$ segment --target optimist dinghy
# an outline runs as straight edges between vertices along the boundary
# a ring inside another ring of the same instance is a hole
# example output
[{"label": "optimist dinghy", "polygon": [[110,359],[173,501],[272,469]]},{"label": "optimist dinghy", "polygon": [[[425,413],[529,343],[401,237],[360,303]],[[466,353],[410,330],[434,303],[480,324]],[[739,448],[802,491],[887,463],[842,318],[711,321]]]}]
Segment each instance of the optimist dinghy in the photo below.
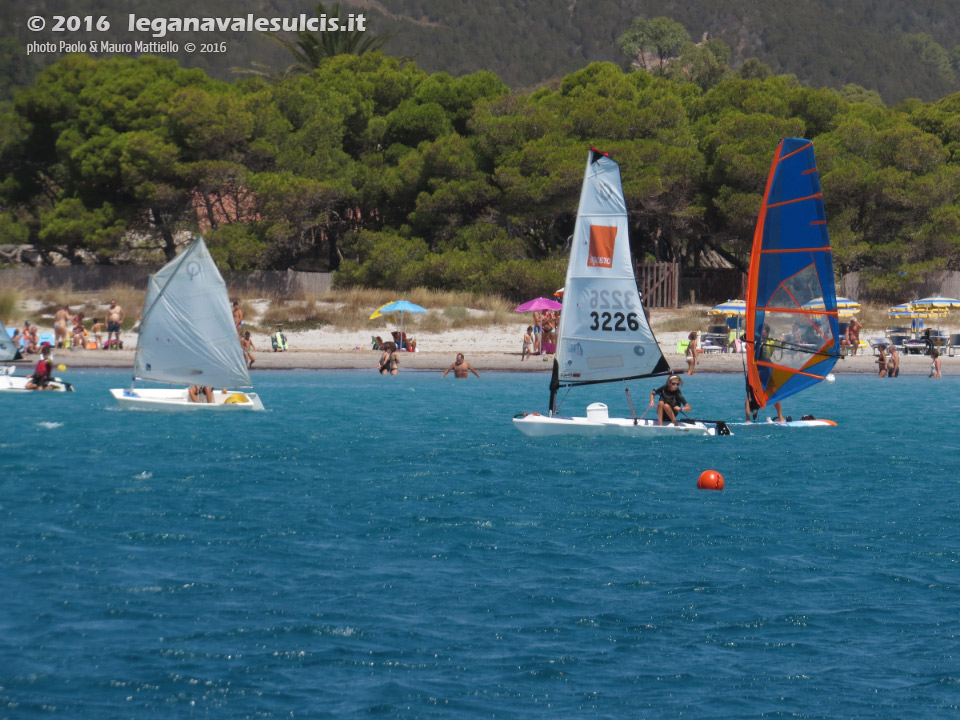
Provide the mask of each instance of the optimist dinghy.
[{"label": "optimist dinghy", "polygon": [[610,417],[606,404],[594,403],[587,407],[585,417],[560,415],[556,394],[559,388],[664,376],[671,372],[646,319],[636,282],[631,259],[627,217],[619,165],[606,154],[592,148],[588,158],[568,266],[550,389],[548,414],[524,413],[513,417],[514,426],[527,436],[645,436],[682,434],[717,435],[718,427],[689,419],[678,425],[657,425],[656,419],[638,418],[626,387],[631,418]]},{"label": "optimist dinghy", "polygon": [[[30,376],[23,376],[13,375],[18,366],[12,365],[0,365],[0,392],[35,392],[34,390],[27,390],[26,385],[31,380]],[[13,342],[7,330],[0,320],[0,361],[4,362],[16,360],[18,356],[18,348]],[[36,392],[49,392],[53,391],[66,392],[73,392],[73,386],[68,382],[56,377],[52,377],[45,390]]]},{"label": "optimist dinghy", "polygon": [[[252,384],[239,341],[225,284],[202,238],[198,237],[189,247],[149,279],[134,362],[134,377],[130,388],[109,390],[120,407],[129,408],[202,412],[265,410],[256,393],[223,389],[230,388],[251,388]],[[156,389],[135,387],[137,379],[174,385],[211,387],[213,401],[205,402],[205,392],[198,393],[200,402],[191,401],[188,388],[174,389]]]},{"label": "optimist dinghy", "polygon": [[828,427],[837,425],[834,421],[805,416],[799,420],[755,422],[761,409],[811,387],[827,378],[840,356],[838,313],[831,246],[826,223],[822,194],[812,143],[806,139],[784,138],[777,148],[770,171],[754,236],[748,279],[746,318],[747,357],[746,362],[747,404],[754,423],[729,423],[739,428],[804,427]]},{"label": "optimist dinghy", "polygon": [[30,376],[20,376],[5,374],[0,374],[0,392],[21,392],[28,393],[41,392],[45,393],[50,392],[73,392],[74,389],[72,384],[56,377],[52,377],[48,383],[45,390],[29,390],[25,387],[30,380]]}]

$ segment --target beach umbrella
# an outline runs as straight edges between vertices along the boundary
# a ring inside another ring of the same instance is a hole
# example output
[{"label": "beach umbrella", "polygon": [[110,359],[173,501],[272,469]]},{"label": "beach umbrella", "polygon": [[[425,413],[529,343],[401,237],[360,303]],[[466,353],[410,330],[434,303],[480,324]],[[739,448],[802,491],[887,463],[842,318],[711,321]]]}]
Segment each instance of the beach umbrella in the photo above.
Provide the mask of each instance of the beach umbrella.
[{"label": "beach umbrella", "polygon": [[565,287],[563,287],[555,291],[553,295],[558,298],[562,300],[563,295],[565,291]]},{"label": "beach umbrella", "polygon": [[[839,318],[850,318],[857,314],[861,308],[860,302],[844,297],[838,297],[836,305]],[[802,306],[803,309],[818,310],[825,310],[825,304],[823,298],[822,297],[811,300]]]},{"label": "beach umbrella", "polygon": [[424,314],[428,311],[420,306],[405,300],[398,300],[383,305],[376,309],[369,319],[376,319],[380,317],[388,317],[399,325],[399,329],[401,341],[404,339],[403,330],[404,318],[406,314]]},{"label": "beach umbrella", "polygon": [[952,298],[940,296],[930,297],[912,301],[908,304],[915,308],[930,308],[950,310],[960,308],[960,300]]},{"label": "beach umbrella", "polygon": [[717,305],[709,310],[707,314],[716,315],[721,315],[728,317],[742,316],[746,314],[746,300],[733,299]]},{"label": "beach umbrella", "polygon": [[893,307],[888,310],[888,317],[893,318],[916,319],[922,319],[937,318],[945,316],[950,310],[945,307],[917,307],[912,303],[907,302]]},{"label": "beach umbrella", "polygon": [[918,323],[918,320],[934,318],[938,318],[938,332],[939,330],[939,320],[949,312],[949,308],[945,307],[936,307],[932,306],[924,307],[917,307],[911,302],[907,302],[890,308],[888,312],[888,317],[898,319],[909,319],[912,321],[911,325],[913,332],[918,332],[922,327],[922,322]]},{"label": "beach umbrella", "polygon": [[562,309],[562,303],[547,298],[539,297],[526,302],[515,308],[515,312],[523,313],[547,310],[558,310]]},{"label": "beach umbrella", "polygon": [[909,304],[916,309],[928,309],[940,311],[942,313],[937,316],[937,330],[939,335],[940,327],[940,318],[946,315],[949,311],[960,308],[960,300],[942,296],[935,296],[912,301]]},{"label": "beach umbrella", "polygon": [[740,332],[741,319],[746,315],[746,300],[732,299],[715,306],[707,312],[711,315],[719,315],[728,318],[737,317],[736,330],[736,334],[739,338]]}]

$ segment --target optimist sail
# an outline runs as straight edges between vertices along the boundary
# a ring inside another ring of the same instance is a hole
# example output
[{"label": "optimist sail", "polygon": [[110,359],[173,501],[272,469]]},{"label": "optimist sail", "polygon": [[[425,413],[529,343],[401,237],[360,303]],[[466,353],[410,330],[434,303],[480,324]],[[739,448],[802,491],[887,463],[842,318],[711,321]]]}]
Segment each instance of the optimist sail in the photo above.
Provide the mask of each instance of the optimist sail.
[{"label": "optimist sail", "polygon": [[555,413],[556,392],[559,387],[624,380],[668,373],[669,367],[647,322],[637,287],[631,257],[626,210],[619,165],[606,154],[591,147],[586,167],[567,272],[551,387],[550,410]]},{"label": "optimist sail", "polygon": [[[784,399],[823,380],[839,358],[839,330],[832,256],[819,180],[812,144],[805,139],[787,138],[781,141],[772,163],[754,236],[748,280],[746,334],[750,349],[747,360],[747,381],[753,410]],[[824,301],[820,309],[804,308],[805,304],[820,298]]]},{"label": "optimist sail", "polygon": [[225,283],[202,238],[198,238],[194,243],[149,279],[134,364],[135,377],[162,383],[238,388],[252,387],[235,327]]}]

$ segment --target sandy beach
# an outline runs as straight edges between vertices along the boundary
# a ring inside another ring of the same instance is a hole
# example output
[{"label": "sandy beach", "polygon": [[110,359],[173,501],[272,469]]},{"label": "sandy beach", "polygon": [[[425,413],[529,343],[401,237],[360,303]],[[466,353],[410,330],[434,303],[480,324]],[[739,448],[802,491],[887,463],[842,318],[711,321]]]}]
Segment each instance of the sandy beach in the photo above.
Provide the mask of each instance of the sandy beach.
[{"label": "sandy beach", "polygon": [[[552,356],[542,356],[521,360],[521,342],[526,323],[525,319],[514,326],[497,326],[435,333],[411,332],[416,339],[418,352],[399,352],[400,371],[443,371],[453,363],[457,352],[462,352],[481,375],[486,371],[536,372],[547,373],[552,369]],[[254,371],[278,369],[375,369],[380,353],[371,349],[371,335],[388,336],[388,328],[362,331],[319,329],[286,333],[290,348],[289,352],[271,352],[269,338],[264,335],[254,335],[255,351]],[[56,361],[71,367],[132,367],[136,337],[134,333],[124,333],[127,349],[118,351],[69,349],[56,351]],[[743,357],[735,353],[701,354],[696,373],[743,373]],[[677,342],[687,337],[685,332],[657,332],[657,338],[672,368],[685,371],[687,366],[684,356],[676,352]],[[862,353],[836,363],[834,373],[877,373],[876,357],[868,350]],[[929,373],[930,358],[925,355],[901,355],[901,375],[925,375]],[[952,374],[960,363],[960,358],[943,355],[942,360],[943,374]]]}]

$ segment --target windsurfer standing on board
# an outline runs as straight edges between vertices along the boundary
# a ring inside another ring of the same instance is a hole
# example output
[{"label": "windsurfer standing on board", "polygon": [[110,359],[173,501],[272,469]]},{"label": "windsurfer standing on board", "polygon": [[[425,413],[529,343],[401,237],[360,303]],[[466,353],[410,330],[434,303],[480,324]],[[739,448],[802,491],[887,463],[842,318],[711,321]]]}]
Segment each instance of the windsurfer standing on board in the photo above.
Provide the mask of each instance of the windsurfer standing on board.
[{"label": "windsurfer standing on board", "polygon": [[681,380],[678,375],[670,375],[666,384],[652,391],[650,395],[650,407],[653,407],[655,396],[659,395],[660,399],[657,405],[658,425],[663,425],[664,417],[675,425],[679,425],[676,419],[676,412],[688,412],[691,408],[680,391]]},{"label": "windsurfer standing on board", "polygon": [[[748,381],[747,388],[747,395],[745,399],[745,406],[746,422],[750,423],[755,420],[754,413],[760,409],[759,405],[755,401],[751,402],[754,398],[752,389],[750,387]],[[777,412],[777,422],[787,422],[782,413],[781,401],[778,401],[773,404]]]}]

